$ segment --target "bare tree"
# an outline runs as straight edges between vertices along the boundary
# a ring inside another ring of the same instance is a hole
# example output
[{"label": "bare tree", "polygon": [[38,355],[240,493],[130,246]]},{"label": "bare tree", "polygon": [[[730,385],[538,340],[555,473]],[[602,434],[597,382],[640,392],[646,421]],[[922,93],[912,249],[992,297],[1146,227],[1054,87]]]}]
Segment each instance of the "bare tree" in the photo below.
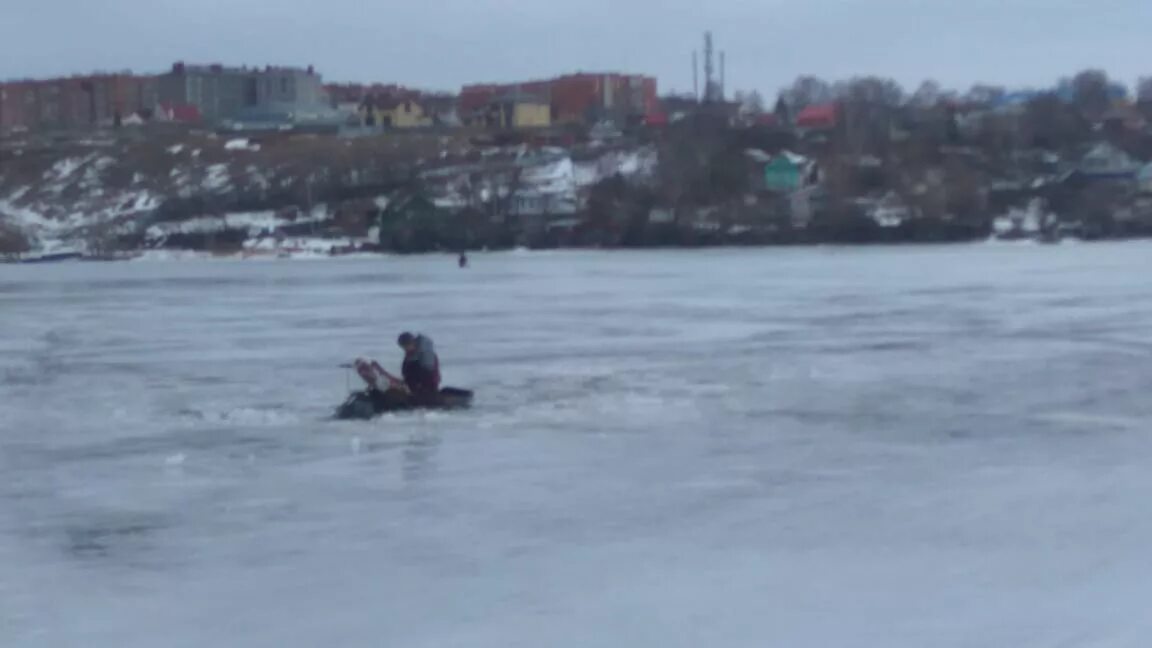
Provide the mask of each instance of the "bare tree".
[{"label": "bare tree", "polygon": [[1084,70],[1070,80],[1075,105],[1090,119],[1099,119],[1109,108],[1111,101],[1109,96],[1110,88],[1110,81],[1106,73],[1101,70]]},{"label": "bare tree", "polygon": [[742,113],[750,115],[756,115],[763,114],[765,110],[764,100],[761,94],[755,90],[749,92],[737,91],[733,97],[734,101],[739,104]]},{"label": "bare tree", "polygon": [[891,107],[901,104],[904,98],[904,92],[902,88],[895,80],[876,77],[857,77],[847,81],[837,82],[834,87],[834,95],[842,101],[860,104],[868,104]]},{"label": "bare tree", "polygon": [[938,104],[942,97],[943,92],[939,83],[932,80],[924,80],[910,98],[910,102],[919,107],[926,108],[934,107]]},{"label": "bare tree", "polygon": [[747,95],[747,105],[748,111],[752,114],[762,114],[765,110],[765,102],[762,95],[758,91],[754,90]]},{"label": "bare tree", "polygon": [[19,254],[29,251],[30,247],[28,239],[20,230],[13,226],[0,222],[0,255]]},{"label": "bare tree", "polygon": [[1141,77],[1137,84],[1137,97],[1140,102],[1152,102],[1152,77]]},{"label": "bare tree", "polygon": [[1055,94],[1045,94],[1034,98],[1026,104],[1021,122],[1025,142],[1033,146],[1055,150],[1066,150],[1078,144],[1088,136],[1088,129],[1083,117],[1071,106],[1062,101]]},{"label": "bare tree", "polygon": [[894,80],[875,77],[858,77],[847,81],[837,82],[835,90],[841,109],[843,125],[843,143],[849,153],[856,155],[870,154],[883,158],[887,155],[897,110],[903,101],[903,90]]},{"label": "bare tree", "polygon": [[828,82],[813,76],[799,76],[790,87],[782,91],[781,95],[792,110],[800,110],[808,106],[831,102],[834,98],[832,86]]}]

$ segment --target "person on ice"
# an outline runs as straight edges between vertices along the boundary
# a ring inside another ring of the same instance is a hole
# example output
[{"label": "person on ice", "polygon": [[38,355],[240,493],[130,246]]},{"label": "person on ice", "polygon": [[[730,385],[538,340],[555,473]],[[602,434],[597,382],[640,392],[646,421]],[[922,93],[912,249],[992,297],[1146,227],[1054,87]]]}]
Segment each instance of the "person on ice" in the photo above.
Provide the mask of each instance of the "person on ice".
[{"label": "person on ice", "polygon": [[438,357],[431,339],[426,336],[404,332],[398,338],[397,342],[405,354],[401,372],[402,378],[398,378],[389,373],[375,360],[356,359],[355,366],[357,372],[373,390],[381,391],[398,390],[407,392],[417,397],[429,397],[438,394],[441,380]]},{"label": "person on ice", "polygon": [[433,341],[426,336],[404,332],[398,338],[397,344],[406,352],[402,367],[402,375],[405,383],[410,392],[417,395],[424,394],[434,394],[439,392],[441,379],[438,356],[435,352]]}]

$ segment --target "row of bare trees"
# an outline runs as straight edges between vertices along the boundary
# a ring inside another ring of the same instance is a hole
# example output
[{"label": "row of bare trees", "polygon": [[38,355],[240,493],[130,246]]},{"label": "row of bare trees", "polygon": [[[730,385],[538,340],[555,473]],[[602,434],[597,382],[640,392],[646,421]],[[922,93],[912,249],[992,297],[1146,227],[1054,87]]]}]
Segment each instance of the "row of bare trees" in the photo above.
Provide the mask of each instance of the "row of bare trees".
[{"label": "row of bare trees", "polygon": [[[780,92],[780,96],[793,110],[834,101],[850,101],[876,103],[889,106],[908,104],[923,107],[935,106],[942,101],[949,101],[978,104],[993,104],[1008,96],[1010,91],[1005,87],[992,84],[979,83],[964,91],[945,88],[935,80],[925,80],[911,93],[893,79],[876,76],[862,76],[844,80],[827,80],[811,75],[802,75]],[[1091,117],[1097,117],[1110,107],[1116,87],[1122,86],[1100,69],[1087,69],[1058,81],[1054,88]],[[759,93],[741,91],[734,98],[750,112],[759,112],[770,108]],[[1152,76],[1139,79],[1134,94],[1139,101],[1152,101]]]}]

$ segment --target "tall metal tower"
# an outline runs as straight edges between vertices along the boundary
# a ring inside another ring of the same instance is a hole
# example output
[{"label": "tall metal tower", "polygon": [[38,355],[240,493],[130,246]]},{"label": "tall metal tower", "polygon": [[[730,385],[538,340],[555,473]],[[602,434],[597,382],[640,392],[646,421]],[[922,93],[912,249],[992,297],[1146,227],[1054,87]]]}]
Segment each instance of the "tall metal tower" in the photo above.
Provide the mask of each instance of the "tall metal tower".
[{"label": "tall metal tower", "polygon": [[718,101],[722,102],[726,100],[726,51],[720,51],[720,77],[718,83]]},{"label": "tall metal tower", "polygon": [[696,102],[700,102],[699,81],[699,76],[698,53],[694,50],[692,53],[693,86],[693,98]]},{"label": "tall metal tower", "polygon": [[713,54],[713,43],[711,31],[706,31],[704,37],[704,102],[713,102],[716,98],[716,90],[714,77]]}]

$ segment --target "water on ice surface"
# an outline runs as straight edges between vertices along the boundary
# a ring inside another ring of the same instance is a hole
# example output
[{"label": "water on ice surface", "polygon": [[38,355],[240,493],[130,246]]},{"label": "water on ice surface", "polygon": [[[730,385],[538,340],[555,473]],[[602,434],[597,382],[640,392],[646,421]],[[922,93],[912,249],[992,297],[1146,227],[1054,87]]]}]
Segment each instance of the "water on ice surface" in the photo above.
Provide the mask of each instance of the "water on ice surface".
[{"label": "water on ice surface", "polygon": [[[11,266],[0,268],[0,646],[251,646],[751,646],[1144,646],[1152,632],[1147,602],[1152,591],[1152,523],[1145,514],[1151,473],[1152,248],[1144,244],[1115,245],[474,255],[467,271],[446,257],[295,263],[212,262]],[[392,416],[365,424],[325,419],[346,392],[340,363],[369,354],[396,366],[395,334],[416,329],[435,338],[448,383],[478,390],[473,411]]]}]

